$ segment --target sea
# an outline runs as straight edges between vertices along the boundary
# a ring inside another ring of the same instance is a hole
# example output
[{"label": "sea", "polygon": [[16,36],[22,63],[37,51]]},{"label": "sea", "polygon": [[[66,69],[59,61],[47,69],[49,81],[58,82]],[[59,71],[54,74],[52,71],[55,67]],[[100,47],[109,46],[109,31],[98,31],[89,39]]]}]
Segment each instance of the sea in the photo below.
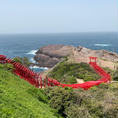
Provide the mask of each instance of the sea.
[{"label": "sea", "polygon": [[[118,32],[99,32],[95,33],[95,32],[93,33],[54,33],[30,34],[0,34],[0,55],[5,55],[8,57],[12,58],[17,56],[24,57],[28,57],[31,62],[36,63],[34,59],[32,58],[36,55],[35,54],[41,47],[54,44],[60,44],[76,46],[81,46],[92,49],[98,50],[102,49],[118,53]],[[31,67],[31,69],[37,72],[38,72],[49,69],[46,67],[41,67],[33,66],[35,67]]]}]

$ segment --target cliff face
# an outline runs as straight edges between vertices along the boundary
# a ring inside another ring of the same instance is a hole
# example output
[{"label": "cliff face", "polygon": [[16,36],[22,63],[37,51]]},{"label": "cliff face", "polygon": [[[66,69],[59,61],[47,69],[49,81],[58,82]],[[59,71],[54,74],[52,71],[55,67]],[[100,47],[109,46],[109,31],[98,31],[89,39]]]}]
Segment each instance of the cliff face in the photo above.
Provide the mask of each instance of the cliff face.
[{"label": "cliff face", "polygon": [[89,63],[89,56],[93,56],[98,57],[98,64],[103,67],[108,67],[112,69],[114,68],[114,62],[117,62],[118,60],[118,55],[116,53],[105,51],[107,50],[94,50],[88,49],[84,47],[80,46],[76,47],[71,46],[59,45],[51,45],[43,47],[37,51],[35,56],[34,59],[38,62],[38,66],[48,67],[50,68],[57,64],[59,62],[66,56],[68,56],[68,61],[70,62],[74,62],[78,63],[82,62]]},{"label": "cliff face", "polygon": [[34,58],[38,63],[39,66],[48,67],[49,67],[49,68],[54,66],[55,65],[60,61],[61,61],[61,58],[62,60],[65,56],[69,56],[72,52],[72,46],[57,45],[51,45],[43,47],[36,52],[36,56]]}]

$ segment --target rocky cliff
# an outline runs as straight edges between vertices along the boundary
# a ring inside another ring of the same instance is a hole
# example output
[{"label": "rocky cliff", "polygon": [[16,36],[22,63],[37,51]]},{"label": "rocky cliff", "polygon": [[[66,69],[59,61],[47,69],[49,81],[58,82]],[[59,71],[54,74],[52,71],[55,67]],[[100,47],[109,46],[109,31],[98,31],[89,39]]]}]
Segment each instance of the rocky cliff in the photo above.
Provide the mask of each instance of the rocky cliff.
[{"label": "rocky cliff", "polygon": [[52,67],[60,61],[66,56],[69,56],[72,52],[73,47],[71,46],[57,45],[49,45],[44,47],[43,47],[37,51],[35,56],[34,59],[38,62],[38,66],[49,67],[49,68]]},{"label": "rocky cliff", "polygon": [[107,50],[92,50],[81,46],[75,47],[71,46],[59,45],[48,45],[43,47],[37,51],[35,56],[34,59],[38,62],[38,66],[48,67],[50,68],[57,64],[59,62],[65,57],[68,56],[68,61],[70,62],[74,62],[78,63],[82,62],[89,63],[89,56],[93,56],[98,57],[97,63],[101,66],[104,67],[108,67],[112,69],[114,68],[114,63],[118,61],[118,55],[116,53],[105,51]]}]

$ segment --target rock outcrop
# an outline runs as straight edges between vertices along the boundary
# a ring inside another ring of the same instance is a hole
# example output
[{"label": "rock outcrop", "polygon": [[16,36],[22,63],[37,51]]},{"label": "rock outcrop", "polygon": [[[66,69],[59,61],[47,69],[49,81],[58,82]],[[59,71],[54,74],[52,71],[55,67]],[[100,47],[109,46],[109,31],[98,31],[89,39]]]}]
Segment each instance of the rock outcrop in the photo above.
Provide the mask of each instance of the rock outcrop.
[{"label": "rock outcrop", "polygon": [[51,45],[43,47],[36,52],[36,56],[33,58],[37,61],[35,62],[38,62],[38,66],[49,67],[49,68],[54,66],[55,65],[65,57],[70,55],[72,52],[72,48],[74,47],[70,46],[58,45]]},{"label": "rock outcrop", "polygon": [[67,56],[69,57],[68,60],[70,62],[74,62],[78,63],[82,62],[89,63],[89,58],[87,57],[92,56],[98,57],[98,62],[100,66],[104,67],[108,67],[112,69],[114,68],[114,62],[117,62],[118,60],[118,55],[115,53],[104,50],[92,50],[81,46],[75,47],[71,46],[59,45],[49,45],[44,47],[43,47],[37,51],[35,56],[34,59],[38,62],[38,66],[48,67],[50,68],[57,64],[59,62],[65,57]]}]

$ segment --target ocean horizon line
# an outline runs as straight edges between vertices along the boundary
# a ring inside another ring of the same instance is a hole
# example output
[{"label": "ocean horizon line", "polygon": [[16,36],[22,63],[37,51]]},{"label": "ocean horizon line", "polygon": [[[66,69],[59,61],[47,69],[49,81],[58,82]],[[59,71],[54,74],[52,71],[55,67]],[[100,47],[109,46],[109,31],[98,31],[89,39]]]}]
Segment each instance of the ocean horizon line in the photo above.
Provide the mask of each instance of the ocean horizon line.
[{"label": "ocean horizon line", "polygon": [[33,32],[35,33],[31,32],[30,34],[30,32],[28,33],[23,32],[25,33],[22,32],[20,33],[21,32],[17,33],[0,33],[0,35],[29,35],[42,34],[74,34],[87,33],[118,33],[118,31],[103,31],[105,32],[100,31],[96,32],[92,31],[88,32]]}]

